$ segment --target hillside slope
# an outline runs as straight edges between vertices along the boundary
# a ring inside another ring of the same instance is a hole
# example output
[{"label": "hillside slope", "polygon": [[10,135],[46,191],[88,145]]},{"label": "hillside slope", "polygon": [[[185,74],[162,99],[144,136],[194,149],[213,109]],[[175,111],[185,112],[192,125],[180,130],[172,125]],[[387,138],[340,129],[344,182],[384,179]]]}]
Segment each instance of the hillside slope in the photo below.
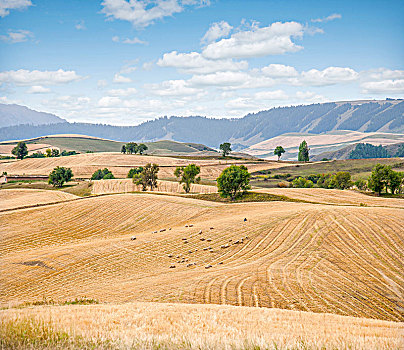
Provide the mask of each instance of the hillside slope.
[{"label": "hillside slope", "polygon": [[146,122],[136,126],[116,126],[97,124],[75,123],[61,123],[50,126],[28,126],[0,128],[0,140],[23,139],[52,134],[82,134],[120,141],[142,141],[173,140],[183,142],[195,142],[214,147],[225,141],[229,141],[234,145],[234,149],[241,149],[282,134],[292,132],[317,134],[337,130],[350,130],[364,132],[404,132],[404,100],[382,100],[380,101],[362,101],[338,102],[275,108],[253,114],[249,114],[242,118],[236,119],[215,119],[196,116],[188,117],[165,117]]},{"label": "hillside slope", "polygon": [[140,301],[222,304],[276,308],[363,317],[404,322],[403,285],[403,208],[376,207],[345,206],[343,201],[332,205],[283,202],[225,204],[163,195],[145,194],[119,194],[88,198],[34,208],[16,210],[0,214],[0,223],[7,222],[7,229],[1,229],[0,301],[4,304],[50,299],[62,301],[84,296],[108,303]]},{"label": "hillside slope", "polygon": [[32,125],[53,124],[57,123],[66,122],[65,120],[55,115],[48,113],[40,112],[27,108],[27,107],[14,104],[0,104],[0,124],[2,127],[15,126],[25,124]]}]

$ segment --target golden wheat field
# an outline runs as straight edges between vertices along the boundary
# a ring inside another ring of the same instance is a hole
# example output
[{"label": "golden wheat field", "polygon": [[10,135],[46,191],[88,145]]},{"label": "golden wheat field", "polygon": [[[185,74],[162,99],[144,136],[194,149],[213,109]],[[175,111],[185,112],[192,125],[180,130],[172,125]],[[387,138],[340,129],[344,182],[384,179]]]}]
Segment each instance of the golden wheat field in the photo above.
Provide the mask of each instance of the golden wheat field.
[{"label": "golden wheat field", "polygon": [[97,305],[43,306],[20,309],[11,309],[0,311],[3,321],[18,323],[25,320],[48,323],[55,329],[64,331],[71,335],[79,335],[87,339],[113,339],[117,348],[132,349],[248,349],[400,349],[403,345],[404,323],[367,319],[329,314],[320,314],[287,310],[219,305],[202,305],[136,302],[136,303]]},{"label": "golden wheat field", "polygon": [[116,194],[0,213],[1,251],[2,258],[0,299],[3,305],[13,305],[46,297],[61,301],[83,296],[97,299],[102,302],[122,302],[145,301],[221,304],[277,308],[399,321],[404,321],[403,209],[396,208],[346,206],[283,202],[223,204],[173,196],[146,194]]},{"label": "golden wheat field", "polygon": [[324,204],[339,205],[352,205],[357,206],[359,205],[366,206],[395,207],[404,209],[404,200],[397,198],[386,198],[366,195],[354,190],[341,190],[335,189],[313,188],[255,188],[254,191],[263,193],[267,193],[286,196],[290,198]]},{"label": "golden wheat field", "polygon": [[[132,179],[109,179],[107,180],[96,180],[92,182],[92,194],[99,194],[122,193],[131,192],[142,191],[142,186],[134,184]],[[183,185],[178,182],[169,181],[165,181],[157,180],[157,188],[153,191],[157,192],[172,193],[185,193]],[[217,192],[217,186],[212,186],[197,184],[191,184],[190,193],[210,193]]]},{"label": "golden wheat field", "polygon": [[47,175],[57,166],[62,166],[71,168],[75,177],[82,178],[90,178],[93,173],[98,169],[107,167],[116,177],[125,178],[132,167],[139,166],[143,166],[149,163],[155,163],[160,166],[159,177],[172,177],[176,167],[194,163],[201,166],[201,177],[208,179],[215,179],[219,176],[223,169],[232,164],[243,164],[247,166],[250,172],[266,169],[279,166],[276,162],[258,162],[238,160],[191,160],[168,157],[131,155],[125,155],[118,153],[112,153],[105,152],[101,153],[96,153],[80,154],[67,157],[47,158],[29,158],[19,161],[11,161],[0,163],[0,174],[4,171],[11,175],[21,175],[25,174],[36,175]]},{"label": "golden wheat field", "polygon": [[0,211],[27,206],[65,201],[80,198],[72,194],[60,191],[45,190],[31,189],[2,189],[0,192]]}]

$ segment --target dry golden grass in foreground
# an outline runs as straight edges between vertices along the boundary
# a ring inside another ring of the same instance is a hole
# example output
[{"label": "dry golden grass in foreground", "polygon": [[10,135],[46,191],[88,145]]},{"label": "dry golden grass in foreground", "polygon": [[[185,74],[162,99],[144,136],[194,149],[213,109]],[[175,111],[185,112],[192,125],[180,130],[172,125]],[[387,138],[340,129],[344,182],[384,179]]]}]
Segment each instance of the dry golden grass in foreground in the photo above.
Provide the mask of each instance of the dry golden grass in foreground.
[{"label": "dry golden grass in foreground", "polygon": [[154,301],[236,305],[266,307],[308,311],[400,321],[404,321],[404,266],[403,262],[404,244],[404,211],[398,208],[334,206],[302,203],[280,202],[224,204],[180,197],[148,194],[121,194],[89,198],[40,207],[0,213],[1,248],[2,262],[0,269],[0,299],[3,305],[9,305],[40,300],[44,297],[62,301],[84,296],[106,302]]},{"label": "dry golden grass in foreground", "polygon": [[47,190],[27,189],[0,189],[0,211],[2,210],[15,208],[33,205],[58,202],[79,198],[72,194],[60,191]]},{"label": "dry golden grass in foreground", "polygon": [[[92,194],[98,194],[121,193],[142,191],[142,186],[134,184],[132,179],[109,179],[107,180],[99,180],[93,181],[92,190]],[[158,187],[154,190],[155,192],[178,193],[185,193],[183,185],[178,182],[168,181],[164,181],[158,180]],[[217,187],[198,184],[191,184],[191,193],[210,193],[217,192]]]},{"label": "dry golden grass in foreground", "polygon": [[[400,349],[404,345],[403,340],[404,324],[401,323],[325,314],[319,314],[286,310],[215,305],[166,304],[158,303],[129,303],[108,305],[91,305],[49,306],[2,310],[0,327],[4,341],[11,341],[10,323],[25,328],[31,324],[47,325],[47,328],[42,327],[39,332],[55,349],[60,342],[67,348],[69,344],[64,335],[69,335],[72,348],[85,348],[86,344],[99,345],[95,348],[178,349],[363,349]],[[46,333],[48,328],[58,332],[59,338]]]},{"label": "dry golden grass in foreground", "polygon": [[10,175],[20,175],[24,174],[35,175],[47,175],[57,166],[62,166],[71,168],[76,178],[90,178],[94,172],[98,169],[107,167],[117,177],[122,178],[126,178],[129,170],[136,166],[143,166],[148,163],[157,163],[160,167],[159,178],[173,177],[176,166],[183,166],[192,163],[201,166],[201,177],[205,179],[216,179],[225,168],[232,164],[245,164],[251,172],[278,167],[277,162],[257,162],[242,160],[207,160],[183,159],[170,157],[156,156],[124,155],[119,153],[105,152],[103,153],[94,153],[73,155],[68,157],[46,158],[28,158],[18,161],[0,163],[0,173],[5,171]]}]

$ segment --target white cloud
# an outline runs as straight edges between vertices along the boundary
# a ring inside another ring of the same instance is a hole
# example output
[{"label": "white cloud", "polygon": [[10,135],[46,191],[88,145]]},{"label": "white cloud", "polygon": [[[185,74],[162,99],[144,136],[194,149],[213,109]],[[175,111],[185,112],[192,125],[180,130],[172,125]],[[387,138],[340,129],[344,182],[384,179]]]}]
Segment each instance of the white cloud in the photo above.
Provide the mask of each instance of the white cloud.
[{"label": "white cloud", "polygon": [[65,95],[63,96],[59,96],[55,98],[48,100],[44,100],[40,103],[48,108],[50,107],[53,108],[57,111],[61,110],[64,111],[81,111],[86,108],[87,108],[91,101],[90,97],[80,96],[75,96]]},{"label": "white cloud", "polygon": [[350,68],[344,67],[329,67],[321,71],[314,69],[301,73],[301,83],[314,86],[321,86],[332,85],[340,83],[352,82],[358,79],[359,75],[357,72]]},{"label": "white cloud", "polygon": [[362,89],[363,89],[362,93],[377,93],[375,94],[384,93],[404,93],[404,79],[398,79],[394,80],[390,79],[388,80],[368,82],[365,82],[361,84]]},{"label": "white cloud", "polygon": [[258,100],[285,100],[289,98],[289,96],[282,90],[276,90],[274,91],[263,91],[255,93],[254,97]]},{"label": "white cloud", "polygon": [[145,27],[165,17],[171,16],[184,10],[184,6],[205,6],[210,4],[210,2],[205,0],[144,0],[104,0],[101,4],[103,7],[102,12],[110,19],[117,19],[131,22],[135,27]]},{"label": "white cloud", "polygon": [[136,37],[135,37],[131,39],[127,38],[122,41],[125,44],[140,44],[144,45],[148,43],[146,41],[142,41],[142,40]]},{"label": "white cloud", "polygon": [[128,88],[126,89],[112,89],[108,91],[108,94],[111,96],[120,96],[124,97],[136,94],[137,92],[138,91],[134,88]]},{"label": "white cloud", "polygon": [[75,28],[78,30],[84,30],[88,29],[86,28],[84,20],[81,20],[80,22],[75,25]]},{"label": "white cloud", "polygon": [[113,36],[112,39],[112,41],[117,42],[121,42],[125,44],[140,44],[144,45],[149,44],[145,41],[142,41],[142,40],[136,37],[135,37],[131,39],[128,38],[120,40],[119,36]]},{"label": "white cloud", "polygon": [[217,72],[212,74],[198,75],[194,75],[189,81],[192,85],[197,86],[240,86],[250,79],[250,74],[243,72],[232,72],[226,71],[228,72]]},{"label": "white cloud", "polygon": [[210,43],[217,40],[217,39],[225,37],[230,33],[233,28],[231,25],[224,21],[220,21],[222,22],[213,23],[205,34],[203,38],[201,40],[202,43]]},{"label": "white cloud", "polygon": [[169,80],[163,82],[159,84],[151,84],[144,86],[147,88],[153,93],[160,96],[182,96],[195,95],[201,92],[201,90],[190,86],[188,82],[183,80]]},{"label": "white cloud", "polygon": [[10,10],[20,10],[24,9],[29,6],[32,6],[32,2],[29,0],[0,0],[0,17],[4,17],[10,14]]},{"label": "white cloud", "polygon": [[335,13],[323,18],[312,19],[311,21],[316,23],[316,22],[318,23],[331,21],[336,19],[340,19],[342,18],[341,14],[339,14]]},{"label": "white cloud", "polygon": [[0,40],[7,42],[13,43],[17,43],[24,42],[34,37],[33,33],[27,30],[9,30],[7,34],[8,35],[0,35]]},{"label": "white cloud", "polygon": [[327,100],[324,96],[314,93],[316,92],[308,91],[300,91],[296,92],[296,99],[300,101],[309,102],[318,102],[316,103],[322,102],[326,102]]},{"label": "white cloud", "polygon": [[27,90],[27,93],[34,94],[38,94],[47,93],[51,92],[51,90],[40,85],[35,85],[31,87]]},{"label": "white cloud", "polygon": [[367,71],[362,73],[364,79],[367,80],[379,81],[391,79],[397,79],[404,78],[404,70],[392,70],[384,68],[378,68],[380,69],[375,69]]},{"label": "white cloud", "polygon": [[122,105],[122,101],[119,97],[109,96],[103,96],[98,102],[98,106],[101,107],[114,107]]},{"label": "white cloud", "polygon": [[154,64],[154,62],[152,61],[147,62],[143,63],[142,67],[143,69],[144,70],[149,71],[153,68]]},{"label": "white cloud", "polygon": [[237,71],[249,68],[248,67],[248,63],[245,61],[236,62],[230,59],[220,60],[210,60],[205,58],[200,54],[196,52],[186,53],[177,53],[176,50],[163,55],[163,58],[159,59],[157,63],[160,67],[172,67],[184,72],[194,74],[203,74],[212,73],[220,71]]},{"label": "white cloud", "polygon": [[97,86],[99,88],[103,88],[107,86],[108,84],[106,80],[104,79],[100,79],[99,81],[98,79]]},{"label": "white cloud", "polygon": [[0,83],[12,83],[19,86],[40,85],[49,85],[64,84],[69,83],[83,79],[83,77],[79,75],[74,71],[65,71],[61,69],[54,71],[40,71],[36,70],[30,71],[22,69],[15,71],[8,71],[0,72]]},{"label": "white cloud", "polygon": [[120,74],[121,73],[117,73],[114,75],[113,82],[116,83],[128,83],[133,82],[131,81],[133,80],[128,77],[126,77]]},{"label": "white cloud", "polygon": [[276,78],[286,78],[299,76],[297,70],[293,67],[280,64],[271,64],[267,66],[262,68],[261,70],[264,74],[266,76]]},{"label": "white cloud", "polygon": [[295,52],[303,48],[295,44],[291,39],[295,37],[302,37],[304,29],[300,23],[294,22],[276,22],[267,27],[260,28],[255,26],[250,30],[237,32],[227,39],[223,39],[217,42],[209,44],[202,52],[203,56],[209,59],[242,58],[262,57],[262,56],[282,54],[289,52]]}]

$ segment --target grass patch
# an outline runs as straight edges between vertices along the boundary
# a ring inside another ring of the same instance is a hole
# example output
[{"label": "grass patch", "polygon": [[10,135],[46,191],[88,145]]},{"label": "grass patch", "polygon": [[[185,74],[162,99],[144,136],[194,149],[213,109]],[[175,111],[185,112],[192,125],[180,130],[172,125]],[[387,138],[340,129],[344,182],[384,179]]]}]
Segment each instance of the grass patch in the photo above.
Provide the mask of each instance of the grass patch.
[{"label": "grass patch", "polygon": [[19,309],[27,307],[35,306],[54,305],[60,306],[67,305],[84,305],[99,304],[99,301],[95,299],[84,297],[76,298],[73,300],[69,300],[61,302],[54,301],[53,299],[47,299],[46,296],[43,300],[32,302],[26,302],[22,304],[16,306],[13,308],[19,308]]},{"label": "grass patch", "polygon": [[257,202],[269,202],[276,201],[299,202],[308,202],[303,200],[293,199],[283,195],[279,195],[264,193],[252,192],[248,192],[241,197],[233,201],[229,198],[225,198],[221,197],[219,193],[198,194],[194,195],[188,195],[187,198],[192,198],[216,202],[229,203]]},{"label": "grass patch", "polygon": [[114,349],[116,348],[110,340],[100,340],[92,341],[86,340],[80,336],[72,336],[64,331],[56,330],[50,323],[42,321],[37,321],[31,317],[25,319],[13,321],[9,320],[4,320],[0,321],[0,349],[14,349],[18,350],[33,349]]},{"label": "grass patch", "polygon": [[89,196],[91,195],[92,187],[92,183],[88,181],[80,181],[76,185],[70,186],[66,186],[64,189],[62,186],[62,191],[78,196],[83,197]]}]

